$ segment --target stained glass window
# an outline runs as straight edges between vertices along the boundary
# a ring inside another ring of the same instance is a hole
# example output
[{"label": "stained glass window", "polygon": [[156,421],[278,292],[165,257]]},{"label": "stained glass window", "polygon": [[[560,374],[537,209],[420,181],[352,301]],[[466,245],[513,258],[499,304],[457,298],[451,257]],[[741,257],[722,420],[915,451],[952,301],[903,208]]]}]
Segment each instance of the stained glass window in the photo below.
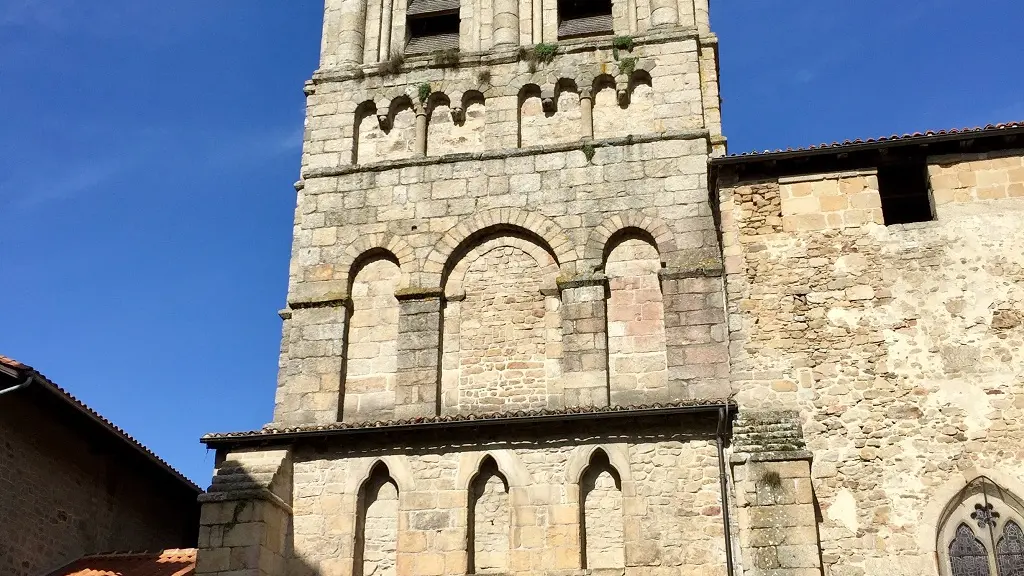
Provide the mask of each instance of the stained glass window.
[{"label": "stained glass window", "polygon": [[999,576],[1024,576],[1024,532],[1016,522],[1010,521],[1005,524],[1002,536],[999,540],[996,549],[997,563]]},{"label": "stained glass window", "polygon": [[951,576],[991,576],[988,555],[984,544],[975,537],[970,527],[962,523],[957,529],[955,537],[949,546],[949,554],[951,565]]}]

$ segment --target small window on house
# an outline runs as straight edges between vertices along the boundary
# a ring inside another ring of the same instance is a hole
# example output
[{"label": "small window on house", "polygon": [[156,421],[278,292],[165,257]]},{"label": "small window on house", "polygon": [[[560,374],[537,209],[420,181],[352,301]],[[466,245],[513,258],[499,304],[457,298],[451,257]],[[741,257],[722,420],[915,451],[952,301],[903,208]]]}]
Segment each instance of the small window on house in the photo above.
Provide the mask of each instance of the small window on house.
[{"label": "small window on house", "polygon": [[926,163],[922,162],[911,162],[878,167],[878,179],[884,219],[886,225],[902,224],[935,220]]},{"label": "small window on house", "polygon": [[427,53],[439,50],[459,49],[460,16],[459,12],[460,0],[410,0],[407,11],[407,33],[408,39],[405,52],[410,55]]},{"label": "small window on house", "polygon": [[566,39],[610,34],[613,32],[612,5],[611,0],[558,0],[559,26],[558,35],[559,39]]}]

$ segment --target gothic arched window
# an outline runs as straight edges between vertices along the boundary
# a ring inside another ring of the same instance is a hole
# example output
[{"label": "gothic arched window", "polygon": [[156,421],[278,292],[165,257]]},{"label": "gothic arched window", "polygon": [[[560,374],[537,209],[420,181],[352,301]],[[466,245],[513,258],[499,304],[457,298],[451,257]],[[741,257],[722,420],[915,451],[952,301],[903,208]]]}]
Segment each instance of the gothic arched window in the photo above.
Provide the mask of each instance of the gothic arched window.
[{"label": "gothic arched window", "polygon": [[1024,504],[1017,498],[987,478],[981,477],[968,484],[947,506],[943,514],[939,535],[938,548],[944,574],[948,576],[1024,576],[1024,531],[1020,528],[1024,521]]},{"label": "gothic arched window", "polygon": [[1005,523],[1002,535],[996,547],[997,564],[1000,576],[1024,576],[1024,534],[1019,524],[1011,520]]}]

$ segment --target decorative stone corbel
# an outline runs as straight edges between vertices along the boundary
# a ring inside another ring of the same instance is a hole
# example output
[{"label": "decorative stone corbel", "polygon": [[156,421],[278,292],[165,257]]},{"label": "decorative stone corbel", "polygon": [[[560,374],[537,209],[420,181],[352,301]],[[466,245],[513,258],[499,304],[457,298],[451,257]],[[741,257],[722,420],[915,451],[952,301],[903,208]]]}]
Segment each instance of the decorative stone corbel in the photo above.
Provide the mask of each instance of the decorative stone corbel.
[{"label": "decorative stone corbel", "polygon": [[556,108],[555,91],[554,86],[546,86],[541,89],[541,95],[542,105],[545,112],[551,113],[555,112]]},{"label": "decorative stone corbel", "polygon": [[457,92],[449,95],[450,107],[453,120],[456,124],[461,124],[465,122],[464,93],[462,92]]}]

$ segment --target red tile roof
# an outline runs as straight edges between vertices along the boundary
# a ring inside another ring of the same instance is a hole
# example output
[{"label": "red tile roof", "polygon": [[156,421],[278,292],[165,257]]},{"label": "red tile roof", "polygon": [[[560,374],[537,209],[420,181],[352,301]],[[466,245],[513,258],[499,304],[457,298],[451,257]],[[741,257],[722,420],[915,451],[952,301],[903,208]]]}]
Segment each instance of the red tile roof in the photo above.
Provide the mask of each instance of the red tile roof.
[{"label": "red tile roof", "polygon": [[6,356],[0,355],[0,365],[19,372],[18,378],[27,378],[30,374],[35,377],[34,383],[43,387],[64,402],[88,416],[111,434],[138,451],[175,477],[181,482],[187,485],[198,493],[203,491],[200,487],[187,478],[165,461],[122,429],[98,413],[64,389],[57,385],[33,368]]},{"label": "red tile roof", "polygon": [[842,142],[825,143],[798,148],[793,148],[747,152],[738,154],[731,154],[724,158],[759,158],[776,154],[783,154],[797,152],[805,152],[840,149],[857,146],[898,142],[900,143],[939,137],[961,137],[986,136],[1005,131],[1024,128],[1024,122],[1009,122],[998,124],[990,124],[983,127],[963,128],[957,128],[944,130],[909,133],[901,135],[897,134],[875,138],[866,139],[846,140]]},{"label": "red tile roof", "polygon": [[193,549],[172,549],[157,553],[123,553],[88,556],[75,561],[68,565],[47,575],[49,576],[192,576],[195,572],[197,550]]}]

